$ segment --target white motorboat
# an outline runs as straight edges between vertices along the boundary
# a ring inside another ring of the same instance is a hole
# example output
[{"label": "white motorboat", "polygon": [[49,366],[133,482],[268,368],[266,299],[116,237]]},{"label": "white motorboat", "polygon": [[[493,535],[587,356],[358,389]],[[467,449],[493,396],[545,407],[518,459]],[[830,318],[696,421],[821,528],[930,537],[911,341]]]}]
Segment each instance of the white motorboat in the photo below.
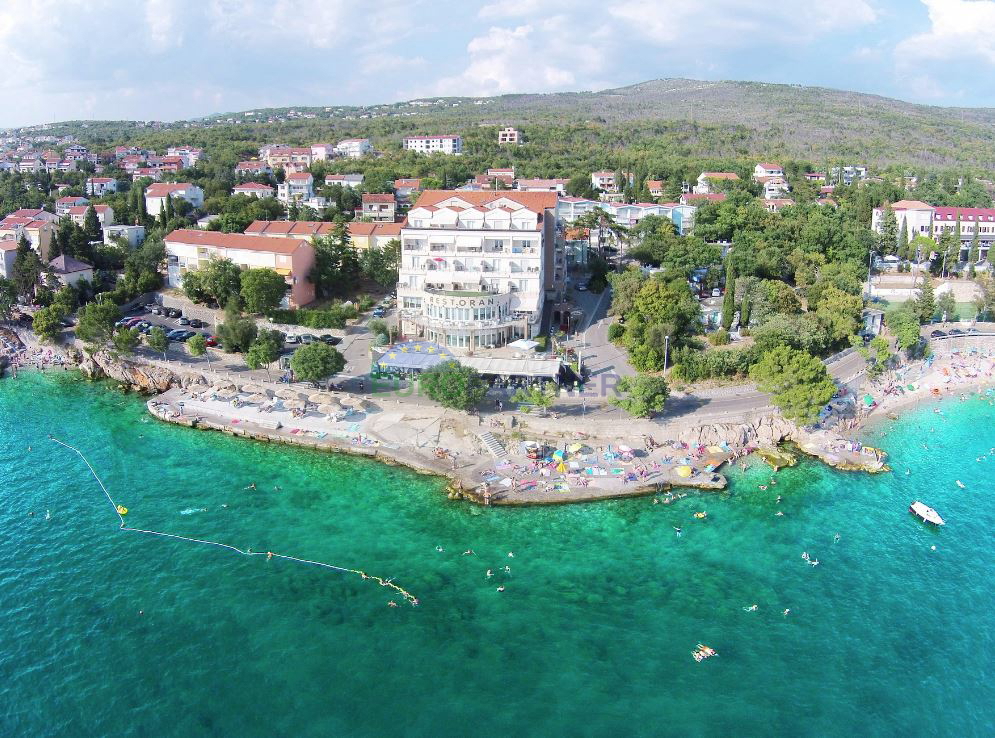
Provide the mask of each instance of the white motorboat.
[{"label": "white motorboat", "polygon": [[932,508],[919,501],[915,501],[909,506],[909,511],[914,515],[923,521],[938,526],[946,524],[939,514]]}]

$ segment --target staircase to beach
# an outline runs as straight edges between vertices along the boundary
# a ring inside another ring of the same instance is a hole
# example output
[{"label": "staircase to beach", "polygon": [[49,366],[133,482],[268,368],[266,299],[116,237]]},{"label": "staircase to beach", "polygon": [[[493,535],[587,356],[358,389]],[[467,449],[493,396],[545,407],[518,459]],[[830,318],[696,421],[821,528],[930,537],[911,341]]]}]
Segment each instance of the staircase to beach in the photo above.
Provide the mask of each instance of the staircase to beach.
[{"label": "staircase to beach", "polygon": [[485,432],[478,435],[485,447],[494,457],[499,459],[507,456],[508,452],[500,441],[499,441],[489,432]]}]

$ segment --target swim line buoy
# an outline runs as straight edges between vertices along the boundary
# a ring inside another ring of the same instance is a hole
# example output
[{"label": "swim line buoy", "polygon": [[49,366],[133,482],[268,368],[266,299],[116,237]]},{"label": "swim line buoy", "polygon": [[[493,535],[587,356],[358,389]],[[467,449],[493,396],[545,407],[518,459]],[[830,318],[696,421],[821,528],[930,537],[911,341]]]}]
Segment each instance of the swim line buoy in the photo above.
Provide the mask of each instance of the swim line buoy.
[{"label": "swim line buoy", "polygon": [[122,505],[116,505],[116,510],[119,515],[125,515],[128,513],[128,509]]}]

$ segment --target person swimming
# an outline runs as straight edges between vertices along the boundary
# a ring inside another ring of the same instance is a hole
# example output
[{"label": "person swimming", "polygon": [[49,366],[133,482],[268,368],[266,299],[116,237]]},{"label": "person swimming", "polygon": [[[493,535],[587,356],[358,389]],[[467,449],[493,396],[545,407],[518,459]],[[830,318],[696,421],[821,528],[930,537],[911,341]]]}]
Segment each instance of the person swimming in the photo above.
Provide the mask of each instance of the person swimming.
[{"label": "person swimming", "polygon": [[257,488],[255,483],[251,483],[251,484],[245,487],[244,489],[249,490],[256,490]]},{"label": "person swimming", "polygon": [[758,605],[756,604],[752,604],[751,606],[747,607],[743,607],[742,609],[747,612],[754,612],[758,610]]},{"label": "person swimming", "polygon": [[785,608],[787,609],[783,610],[782,615],[786,617],[790,612],[790,609]]},{"label": "person swimming", "polygon": [[509,552],[508,555],[509,558],[514,558],[514,554],[513,552]]},{"label": "person swimming", "polygon": [[775,516],[784,516],[784,513],[781,511],[779,511],[775,513]]},{"label": "person swimming", "polygon": [[437,545],[435,549],[438,552],[444,552],[444,548],[440,545]]},{"label": "person swimming", "polygon": [[510,574],[511,570],[509,565],[508,567],[507,564],[503,569],[504,572]]},{"label": "person swimming", "polygon": [[486,571],[486,576],[487,578],[491,578],[493,575],[491,568]]},{"label": "person swimming", "polygon": [[468,549],[462,553],[463,556],[470,555],[475,555],[475,553],[472,549]]},{"label": "person swimming", "polygon": [[682,529],[681,527],[676,527],[675,525],[674,529],[677,537],[681,537]]},{"label": "person swimming", "polygon": [[388,608],[389,607],[396,607],[398,606],[396,602],[392,600],[387,603]]},{"label": "person swimming", "polygon": [[506,588],[502,585],[501,585],[496,588],[496,591],[501,592],[503,592],[505,589]]},{"label": "person swimming", "polygon": [[841,538],[841,536],[837,531],[834,536],[834,542],[838,542]]}]

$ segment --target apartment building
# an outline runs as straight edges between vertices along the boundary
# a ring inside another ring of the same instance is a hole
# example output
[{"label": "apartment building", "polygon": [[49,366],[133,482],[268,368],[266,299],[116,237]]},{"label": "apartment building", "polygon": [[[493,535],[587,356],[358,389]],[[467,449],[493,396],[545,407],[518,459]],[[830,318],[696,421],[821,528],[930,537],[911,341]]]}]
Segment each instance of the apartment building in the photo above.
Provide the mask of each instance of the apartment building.
[{"label": "apartment building", "polygon": [[195,208],[202,207],[204,200],[203,190],[199,187],[190,183],[155,183],[146,188],[145,193],[146,212],[151,216],[157,216],[165,209],[167,198],[174,200],[181,199],[187,201]]},{"label": "apartment building", "polygon": [[737,181],[740,179],[736,173],[730,172],[702,172],[699,176],[696,184],[691,191],[695,194],[714,194],[720,182]]},{"label": "apartment building", "polygon": [[462,153],[462,138],[458,135],[438,135],[434,136],[408,136],[403,138],[403,149],[425,154],[441,153],[449,155],[456,155]]},{"label": "apartment building", "polygon": [[[921,201],[902,200],[890,205],[899,228],[905,227],[909,240],[919,236],[925,236],[938,242],[946,233],[956,234],[959,228],[961,245],[958,261],[966,261],[976,233],[979,247],[978,263],[987,261],[989,252],[995,240],[995,208],[969,208],[942,206],[933,206]],[[886,216],[886,208],[875,208],[872,212],[872,230],[881,233]]]},{"label": "apartment building", "polygon": [[334,153],[339,156],[347,158],[361,158],[372,150],[371,141],[367,138],[352,138],[339,141],[334,148]]},{"label": "apartment building", "polygon": [[101,229],[114,224],[114,212],[112,207],[108,205],[96,204],[98,205],[80,205],[69,208],[66,215],[78,226],[83,227],[85,222],[86,214],[90,207],[93,207]]},{"label": "apartment building", "polygon": [[395,196],[391,194],[364,193],[362,196],[362,203],[360,213],[362,218],[369,218],[375,221],[386,222],[394,222],[396,214],[396,203]]},{"label": "apartment building", "polygon": [[521,141],[520,131],[512,127],[507,127],[502,129],[498,133],[498,141],[499,145],[518,145]]},{"label": "apartment building", "polygon": [[205,268],[213,259],[228,258],[242,269],[257,268],[272,269],[285,278],[288,292],[283,301],[285,307],[301,307],[315,300],[315,289],[309,278],[315,259],[313,247],[306,240],[289,238],[270,238],[252,235],[185,229],[178,229],[163,238],[167,254],[167,283],[169,287],[182,288],[183,277],[188,271]]},{"label": "apartment building", "polygon": [[233,188],[233,195],[238,195],[240,194],[259,198],[274,197],[275,191],[272,186],[255,182],[249,182],[238,185]]},{"label": "apartment building", "polygon": [[91,177],[86,180],[85,190],[87,194],[93,197],[99,197],[117,192],[117,179],[106,177]]}]

